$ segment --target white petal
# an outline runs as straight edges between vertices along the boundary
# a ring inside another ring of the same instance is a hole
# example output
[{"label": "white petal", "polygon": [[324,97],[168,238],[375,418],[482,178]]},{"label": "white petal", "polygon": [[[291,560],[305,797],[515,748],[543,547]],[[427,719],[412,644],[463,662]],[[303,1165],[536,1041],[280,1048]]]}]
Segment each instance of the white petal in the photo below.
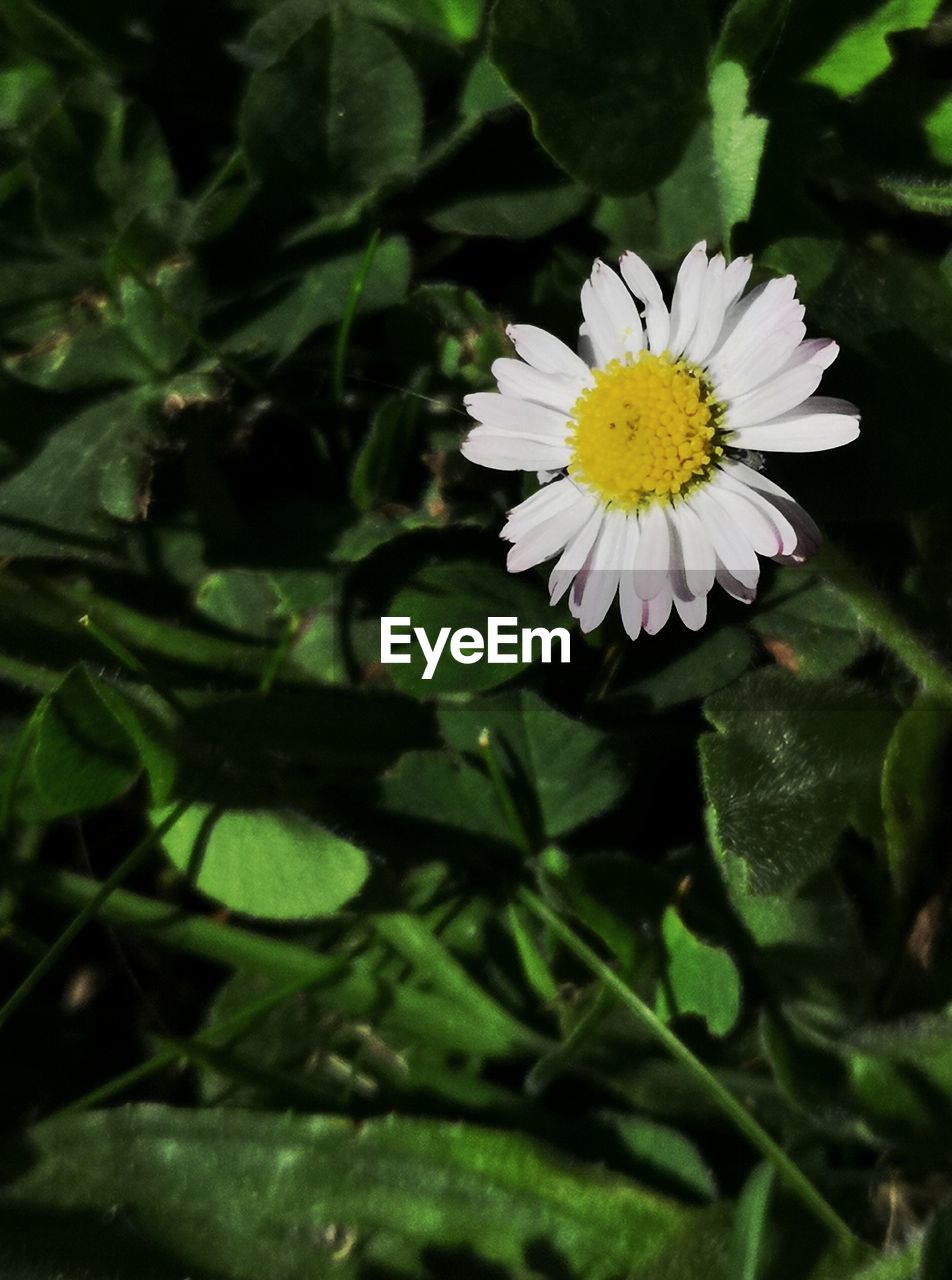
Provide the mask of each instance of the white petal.
[{"label": "white petal", "polygon": [[726,265],[722,254],[717,254],[708,264],[703,284],[696,327],[684,351],[689,359],[696,363],[702,363],[711,351],[721,332],[727,307],[725,288]]},{"label": "white petal", "polygon": [[772,557],[782,552],[782,540],[775,524],[766,517],[761,507],[750,501],[740,492],[715,481],[709,488],[711,499],[724,511],[726,518],[736,525],[758,554]]},{"label": "white petal", "polygon": [[734,258],[727,266],[724,279],[725,299],[725,305],[729,308],[738,300],[748,282],[752,268],[752,261],[750,256]]},{"label": "white petal", "polygon": [[643,629],[649,634],[654,635],[664,626],[670,616],[673,598],[670,583],[666,581],[660,591],[645,603],[643,615]]},{"label": "white petal", "polygon": [[719,562],[716,574],[716,580],[723,590],[734,599],[745,604],[750,604],[756,597],[756,590],[746,586],[740,582]]},{"label": "white petal", "polygon": [[[761,550],[761,546],[751,537],[751,543],[759,553],[774,556],[779,554],[788,555],[795,553],[797,545],[797,534],[792,524],[778,507],[757,488],[743,483],[732,470],[720,469],[710,490],[713,497],[720,501],[732,494],[739,496],[761,516],[772,529],[777,545],[775,550]],[[769,538],[765,541],[769,547]]]},{"label": "white petal", "polygon": [[605,513],[603,508],[597,505],[583,526],[567,545],[562,555],[553,568],[549,578],[550,603],[554,605],[559,601],[583,566],[597,538],[603,522]]},{"label": "white petal", "polygon": [[543,373],[520,360],[509,358],[497,358],[492,365],[492,373],[497,381],[499,392],[506,397],[522,399],[539,403],[566,413],[570,412],[586,385],[581,378],[571,378],[564,375]]},{"label": "white petal", "polygon": [[641,321],[632,296],[616,272],[600,260],[595,260],[590,281],[595,297],[601,310],[608,319],[617,347],[617,355],[636,354],[643,348],[644,340]]},{"label": "white petal", "polygon": [[476,392],[463,397],[468,414],[482,424],[498,430],[540,437],[555,443],[562,443],[569,430],[569,421],[565,413],[533,402],[502,395],[496,392]]},{"label": "white petal", "polygon": [[700,487],[691,496],[689,501],[713,546],[718,563],[740,583],[751,589],[755,589],[759,578],[760,567],[757,554],[741,530],[713,500],[705,487]]},{"label": "white petal", "polygon": [[751,350],[746,359],[736,362],[731,367],[730,372],[717,382],[717,395],[722,400],[730,400],[761,385],[790,364],[799,349],[805,345],[802,340],[807,330],[801,320],[776,328],[766,335],[761,345]]},{"label": "white petal", "polygon": [[666,349],[669,341],[670,319],[660,285],[648,265],[635,253],[628,251],[620,259],[621,274],[632,293],[645,305],[645,329],[649,348],[655,355]]},{"label": "white petal", "polygon": [[733,478],[760,492],[789,520],[797,535],[797,548],[794,554],[800,558],[805,558],[815,553],[821,545],[822,537],[817,525],[806,511],[784,490],[761,473],[735,460],[727,460],[722,465]]},{"label": "white petal", "polygon": [[855,440],[860,432],[858,419],[844,415],[808,415],[801,416],[785,415],[767,424],[746,427],[734,432],[731,438],[731,445],[760,452],[780,451],[787,452],[817,452],[839,447]]},{"label": "white petal", "polygon": [[668,581],[671,550],[668,524],[662,506],[654,504],[643,514],[638,516],[639,526],[639,537],[635,561],[635,591],[644,600],[649,600],[659,593]]},{"label": "white petal", "polygon": [[532,471],[547,470],[558,470],[568,465],[571,451],[567,446],[544,439],[536,438],[494,428],[480,426],[473,429],[460,445],[462,454],[470,461],[491,469]]},{"label": "white petal", "polygon": [[699,519],[687,501],[668,509],[668,517],[674,533],[675,550],[672,555],[672,566],[680,568],[688,596],[696,596],[708,593],[713,585],[715,568],[715,555],[714,548]]},{"label": "white petal", "polygon": [[589,329],[587,323],[582,323],[579,328],[578,347],[580,358],[584,361],[590,377],[593,381],[591,369],[598,366],[599,362],[596,356],[594,345],[590,336]]},{"label": "white petal", "polygon": [[681,264],[676,281],[672,300],[670,350],[673,356],[681,355],[695,330],[708,262],[706,251],[706,242],[701,241],[690,251]]},{"label": "white petal", "polygon": [[817,366],[825,370],[834,362],[839,353],[839,346],[833,339],[811,339],[802,342],[792,355],[789,368],[806,363]]},{"label": "white petal", "polygon": [[639,537],[639,525],[636,516],[631,516],[627,519],[625,547],[623,553],[623,563],[626,567],[621,571],[618,590],[620,611],[625,631],[632,640],[637,638],[642,628],[644,603],[635,591],[635,577],[633,566],[635,562]]},{"label": "white petal", "polygon": [[764,336],[778,327],[802,320],[805,309],[795,300],[796,283],[792,275],[769,281],[733,305],[725,319],[721,341],[708,358],[708,367],[716,381],[729,375],[736,364],[742,361],[763,342]]},{"label": "white petal", "polygon": [[587,497],[570,478],[566,477],[541,488],[507,512],[507,520],[499,536],[506,540],[514,541],[560,512],[574,506],[580,497]]},{"label": "white petal", "polygon": [[674,596],[674,605],[684,625],[691,631],[697,631],[704,625],[707,615],[707,592],[698,596],[683,599],[677,595]]},{"label": "white petal", "polygon": [[626,540],[627,517],[624,512],[612,511],[606,515],[597,541],[583,570],[573,584],[571,611],[578,618],[582,632],[590,632],[603,621],[617,592]]},{"label": "white petal", "polygon": [[823,370],[815,365],[807,364],[780,374],[763,385],[730,401],[724,426],[730,431],[744,427],[763,424],[797,407],[814,392],[822,378]]},{"label": "white petal", "polygon": [[588,368],[584,361],[557,337],[534,325],[508,325],[506,332],[520,357],[535,368],[544,373],[551,373],[586,379],[590,377]]},{"label": "white petal", "polygon": [[575,500],[571,505],[556,512],[548,518],[522,534],[516,539],[507,556],[507,569],[511,572],[520,572],[535,566],[562,551],[581,529],[591,514],[592,504],[581,492],[575,489]]},{"label": "white petal", "polygon": [[585,323],[585,333],[592,345],[595,364],[603,367],[611,361],[641,350],[642,344],[641,325],[633,299],[616,273],[600,260],[595,260],[590,278],[582,285],[581,302]]}]

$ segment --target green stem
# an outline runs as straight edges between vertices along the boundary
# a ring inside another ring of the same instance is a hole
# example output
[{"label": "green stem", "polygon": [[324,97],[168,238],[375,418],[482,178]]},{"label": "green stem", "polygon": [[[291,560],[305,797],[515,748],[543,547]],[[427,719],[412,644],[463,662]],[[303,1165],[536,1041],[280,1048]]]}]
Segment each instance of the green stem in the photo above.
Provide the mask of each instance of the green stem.
[{"label": "green stem", "polygon": [[146,835],[114,870],[108,878],[99,885],[94,893],[0,1009],[0,1027],[11,1016],[54,965],[75,937],[118,887],[144,859],[154,846],[175,824],[190,806],[191,801],[182,801],[163,821]]},{"label": "green stem", "polygon": [[333,367],[333,386],[335,398],[339,403],[343,398],[344,386],[344,370],[351,329],[377,249],[380,238],[380,228],[374,230],[367,244],[351,285],[345,308],[338,331],[335,347]]},{"label": "green stem", "polygon": [[863,575],[846,554],[830,542],[825,543],[815,562],[816,567],[838,591],[848,598],[859,620],[921,681],[924,688],[952,706],[952,673],[926,643],[917,635],[908,622],[897,613],[886,599]]},{"label": "green stem", "polygon": [[94,612],[101,626],[106,626],[113,641],[123,645],[131,644],[166,661],[197,666],[206,666],[240,674],[259,675],[269,652],[261,645],[248,642],[234,642],[191,629],[168,624],[109,598],[97,596],[87,585],[68,585],[60,583],[48,590],[66,610],[80,609]]},{"label": "green stem", "polygon": [[489,729],[485,728],[479,733],[478,744],[486,763],[498,799],[516,844],[530,857],[534,851],[533,843],[516,805],[508,784],[502,772],[492,741]]},{"label": "green stem", "polygon": [[[198,916],[187,915],[168,903],[154,900],[119,888],[103,906],[102,917],[111,925],[132,929],[162,944],[232,968],[261,974],[278,982],[304,981],[313,984],[336,979],[347,967],[347,959],[341,956],[322,956],[299,945]],[[47,899],[72,908],[85,908],[100,893],[99,883],[76,873],[51,869],[29,868],[24,871],[24,882],[30,890]]]},{"label": "green stem", "polygon": [[561,940],[564,944],[625,1006],[693,1077],[704,1091],[773,1166],[792,1192],[838,1237],[848,1242],[855,1242],[856,1238],[850,1228],[807,1177],[743,1105],[614,971],[553,911],[529,887],[521,887],[517,894],[523,904]]},{"label": "green stem", "polygon": [[290,619],[281,638],[270,654],[261,675],[258,688],[260,693],[265,694],[269,693],[301,629],[302,621],[300,617],[295,616]]},{"label": "green stem", "polygon": [[122,666],[132,674],[138,676],[156,692],[174,712],[183,718],[187,717],[187,711],[174,692],[148,671],[146,665],[121,642],[92,619],[86,612],[79,618],[79,624],[100,644],[119,661]]}]

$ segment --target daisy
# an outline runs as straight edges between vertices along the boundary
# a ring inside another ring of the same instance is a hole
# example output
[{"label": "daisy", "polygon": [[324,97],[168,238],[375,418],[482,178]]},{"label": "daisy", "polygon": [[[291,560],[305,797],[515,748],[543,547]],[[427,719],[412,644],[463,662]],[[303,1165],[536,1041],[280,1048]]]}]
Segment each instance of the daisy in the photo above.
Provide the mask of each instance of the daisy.
[{"label": "daisy", "polygon": [[581,290],[580,356],[550,333],[530,325],[512,325],[506,330],[519,358],[498,358],[491,367],[499,390],[466,396],[467,411],[478,422],[460,446],[468,460],[490,468],[538,472],[542,487],[510,512],[501,536],[513,544],[506,560],[510,572],[522,571],[558,555],[549,582],[552,605],[568,593],[569,608],[586,633],[602,623],[616,595],[627,634],[657,633],[675,609],[685,625],[695,631],[705,622],[708,595],[715,581],[733,597],[748,604],[756,595],[760,556],[799,564],[819,547],[819,532],[805,510],[760,471],[760,453],[820,451],[849,443],[859,434],[859,411],[849,402],[813,394],[839,349],[833,340],[807,338],[794,277],[775,278],[742,296],[751,271],[750,259],[709,258],[703,241],[683,259],[668,310],[653,271],[632,251],[620,257],[620,275],[599,260]]}]

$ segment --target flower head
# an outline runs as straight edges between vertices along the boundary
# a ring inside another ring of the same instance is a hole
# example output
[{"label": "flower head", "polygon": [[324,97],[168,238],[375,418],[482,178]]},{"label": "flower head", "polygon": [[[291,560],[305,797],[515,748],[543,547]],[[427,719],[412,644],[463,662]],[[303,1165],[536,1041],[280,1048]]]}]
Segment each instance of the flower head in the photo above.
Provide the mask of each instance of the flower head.
[{"label": "flower head", "polygon": [[558,555],[549,583],[553,605],[568,591],[569,608],[585,632],[600,624],[617,594],[625,629],[631,637],[660,630],[674,608],[688,628],[698,629],[706,618],[707,596],[716,580],[734,598],[749,603],[756,595],[760,556],[800,563],[820,544],[816,525],[791,497],[752,465],[751,453],[818,451],[849,443],[859,434],[859,411],[848,402],[813,394],[839,350],[832,340],[807,338],[793,276],[773,279],[743,295],[752,268],[748,259],[708,258],[704,241],[693,248],[680,266],[669,310],[654,274],[634,252],[622,255],[619,274],[599,260],[581,290],[580,356],[557,338],[531,325],[512,325],[507,331],[520,359],[500,358],[491,366],[499,391],[467,395],[467,410],[478,422],[460,446],[467,459],[492,469],[537,471],[543,487],[511,511],[501,536],[512,543],[507,562],[510,571],[522,571]]}]

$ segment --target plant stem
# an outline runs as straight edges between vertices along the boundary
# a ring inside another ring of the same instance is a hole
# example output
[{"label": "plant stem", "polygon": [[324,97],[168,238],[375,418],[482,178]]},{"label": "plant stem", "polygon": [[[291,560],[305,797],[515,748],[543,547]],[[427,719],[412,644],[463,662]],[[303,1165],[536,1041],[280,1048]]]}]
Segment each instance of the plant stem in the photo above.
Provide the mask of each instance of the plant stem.
[{"label": "plant stem", "polygon": [[900,661],[921,681],[924,688],[948,704],[952,704],[952,672],[894,609],[884,596],[870,583],[842,550],[827,540],[815,561],[816,567],[838,591],[848,598],[857,616]]},{"label": "plant stem", "polygon": [[502,772],[492,741],[489,729],[485,728],[479,733],[478,744],[483,756],[500,804],[516,844],[527,854],[531,856],[534,851],[532,840],[518,810],[510,789]]},{"label": "plant stem", "polygon": [[704,1091],[774,1167],[788,1186],[834,1234],[845,1241],[854,1242],[856,1238],[849,1227],[818,1190],[747,1109],[613,970],[552,910],[529,887],[521,887],[517,894],[523,904],[561,940],[566,946],[636,1017],[683,1067],[687,1069]]},{"label": "plant stem", "polygon": [[189,808],[191,801],[181,801],[164,821],[146,835],[98,888],[0,1009],[0,1026],[11,1016],[54,965],[73,939],[119,886],[143,860],[145,856]]},{"label": "plant stem", "polygon": [[380,228],[374,230],[366,246],[350,288],[344,313],[339,326],[335,348],[333,366],[333,386],[335,398],[339,403],[343,399],[344,385],[344,370],[350,333],[370,269],[376,253],[380,238]]},{"label": "plant stem", "polygon": [[295,615],[289,621],[281,638],[269,655],[261,676],[258,687],[260,693],[265,694],[269,693],[302,627],[302,619]]},{"label": "plant stem", "polygon": [[[103,906],[103,918],[114,926],[133,929],[162,944],[232,968],[261,974],[282,983],[300,980],[312,984],[335,980],[348,966],[344,956],[323,956],[294,943],[184,912],[167,902],[158,901],[119,888]],[[85,907],[98,895],[100,887],[97,882],[79,874],[62,870],[29,868],[24,872],[24,880],[29,889],[47,899],[69,907]]]},{"label": "plant stem", "polygon": [[104,648],[115,657],[126,670],[139,677],[155,691],[177,715],[186,718],[188,713],[174,692],[148,671],[146,665],[119,640],[104,629],[86,612],[79,619],[79,624]]}]

